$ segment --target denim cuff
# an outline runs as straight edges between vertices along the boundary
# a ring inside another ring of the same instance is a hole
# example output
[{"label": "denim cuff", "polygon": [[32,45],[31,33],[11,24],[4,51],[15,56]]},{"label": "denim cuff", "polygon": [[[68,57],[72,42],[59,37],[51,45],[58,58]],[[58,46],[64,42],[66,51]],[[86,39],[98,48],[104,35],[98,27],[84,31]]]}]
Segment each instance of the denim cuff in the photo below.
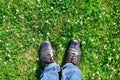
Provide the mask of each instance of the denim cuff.
[{"label": "denim cuff", "polygon": [[45,67],[44,72],[53,71],[61,72],[60,71],[60,66],[56,63],[50,63],[49,65]]}]

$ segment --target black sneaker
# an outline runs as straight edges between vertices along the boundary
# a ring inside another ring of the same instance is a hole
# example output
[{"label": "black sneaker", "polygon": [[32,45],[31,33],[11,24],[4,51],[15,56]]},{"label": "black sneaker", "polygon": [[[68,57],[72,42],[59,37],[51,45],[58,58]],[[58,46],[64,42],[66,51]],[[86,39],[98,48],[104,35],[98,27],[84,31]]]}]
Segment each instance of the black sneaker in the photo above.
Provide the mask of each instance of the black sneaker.
[{"label": "black sneaker", "polygon": [[50,42],[51,41],[46,41],[42,43],[40,47],[39,55],[41,62],[42,60],[43,66],[47,66],[49,64],[55,62],[55,56],[53,48]]},{"label": "black sneaker", "polygon": [[73,63],[74,65],[78,65],[80,61],[81,57],[81,48],[80,50],[81,46],[81,43],[77,40],[71,40],[68,46],[67,51],[67,56],[66,63]]}]

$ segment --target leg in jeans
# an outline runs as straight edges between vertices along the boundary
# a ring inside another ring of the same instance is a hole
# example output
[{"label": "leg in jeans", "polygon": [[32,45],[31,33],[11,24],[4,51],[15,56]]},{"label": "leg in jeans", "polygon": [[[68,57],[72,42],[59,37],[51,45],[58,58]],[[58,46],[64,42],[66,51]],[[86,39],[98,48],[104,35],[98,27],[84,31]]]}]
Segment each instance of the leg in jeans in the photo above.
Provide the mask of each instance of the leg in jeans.
[{"label": "leg in jeans", "polygon": [[45,68],[43,72],[40,77],[40,80],[59,80],[59,79],[60,66],[59,65],[55,63],[52,63],[47,66]]},{"label": "leg in jeans", "polygon": [[76,66],[71,63],[66,63],[62,68],[62,80],[81,80],[82,78],[82,74],[80,69]]},{"label": "leg in jeans", "polygon": [[67,54],[66,63],[62,68],[62,80],[81,80],[82,78],[82,74],[80,70],[77,66],[79,64],[81,57],[81,43],[77,40],[73,40],[75,39],[71,40],[68,46],[67,50]]},{"label": "leg in jeans", "polygon": [[56,65],[56,60],[54,52],[52,45],[50,41],[46,41],[42,43],[40,47],[40,48],[39,52],[40,50],[39,55],[40,59],[42,64],[43,64],[44,68],[44,70],[40,77],[40,80],[59,80],[59,75],[60,67],[57,63]]}]

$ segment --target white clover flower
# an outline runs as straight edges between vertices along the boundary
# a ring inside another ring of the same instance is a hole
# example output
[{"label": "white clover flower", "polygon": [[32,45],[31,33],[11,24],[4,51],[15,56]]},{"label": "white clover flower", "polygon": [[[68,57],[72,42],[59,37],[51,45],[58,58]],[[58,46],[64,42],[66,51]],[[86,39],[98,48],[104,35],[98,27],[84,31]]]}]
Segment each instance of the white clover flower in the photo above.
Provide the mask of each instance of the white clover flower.
[{"label": "white clover flower", "polygon": [[109,43],[108,39],[107,42],[108,43]]},{"label": "white clover flower", "polygon": [[61,48],[62,52],[64,49],[65,48]]},{"label": "white clover flower", "polygon": [[9,48],[6,48],[7,51],[10,52]]},{"label": "white clover flower", "polygon": [[113,72],[116,72],[116,68],[115,70],[112,66],[111,68]]},{"label": "white clover flower", "polygon": [[54,9],[53,5],[52,7],[51,5],[51,9]]},{"label": "white clover flower", "polygon": [[113,24],[116,25],[115,21]]},{"label": "white clover flower", "polygon": [[85,40],[84,42],[83,40],[82,44],[86,44]]},{"label": "white clover flower", "polygon": [[119,12],[119,10],[116,11]]},{"label": "white clover flower", "polygon": [[12,61],[12,59],[9,59],[9,61]]},{"label": "white clover flower", "polygon": [[70,22],[69,18],[67,21],[68,22]]},{"label": "white clover flower", "polygon": [[117,61],[119,58],[119,56],[117,54],[116,57]]},{"label": "white clover flower", "polygon": [[113,69],[113,72],[116,72],[116,69]]},{"label": "white clover flower", "polygon": [[49,36],[49,32],[47,32],[47,36]]},{"label": "white clover flower", "polygon": [[97,74],[99,74],[98,70],[96,73]]},{"label": "white clover flower", "polygon": [[83,21],[80,21],[80,24],[83,25]]},{"label": "white clover flower", "polygon": [[6,28],[6,32],[10,32],[7,30]]},{"label": "white clover flower", "polygon": [[112,50],[115,51],[115,49]]},{"label": "white clover flower", "polygon": [[32,38],[33,41],[36,41],[34,40],[36,39]]},{"label": "white clover flower", "polygon": [[102,65],[102,63],[99,64]]},{"label": "white clover flower", "polygon": [[33,68],[34,72],[36,69],[37,68]]},{"label": "white clover flower", "polygon": [[105,39],[106,40],[108,40],[107,36]]},{"label": "white clover flower", "polygon": [[59,46],[62,47],[61,43]]},{"label": "white clover flower", "polygon": [[95,40],[91,39],[91,43],[92,42]]},{"label": "white clover flower", "polygon": [[21,47],[23,47],[22,43],[20,46]]},{"label": "white clover flower", "polygon": [[3,41],[1,40],[0,40],[1,43]]},{"label": "white clover flower", "polygon": [[9,54],[6,55],[9,57],[11,57],[11,55]]},{"label": "white clover flower", "polygon": [[78,13],[77,9],[75,12]]},{"label": "white clover flower", "polygon": [[100,18],[102,18],[101,14],[99,17]]},{"label": "white clover flower", "polygon": [[94,64],[92,62],[89,64]]},{"label": "white clover flower", "polygon": [[95,56],[96,59],[98,59],[98,56]]},{"label": "white clover flower", "polygon": [[109,58],[107,59],[111,61],[111,57],[107,57]]},{"label": "white clover flower", "polygon": [[46,20],[46,23],[49,23],[49,20]]},{"label": "white clover flower", "polygon": [[38,26],[35,26],[35,28],[38,28]]},{"label": "white clover flower", "polygon": [[105,10],[105,7],[102,7],[103,10]]},{"label": "white clover flower", "polygon": [[41,0],[37,0],[38,4],[40,1]]},{"label": "white clover flower", "polygon": [[91,74],[94,76],[95,76],[95,73]]},{"label": "white clover flower", "polygon": [[16,28],[16,26],[12,26],[15,28]]},{"label": "white clover flower", "polygon": [[39,61],[39,58],[36,58],[37,61]]},{"label": "white clover flower", "polygon": [[44,9],[40,9],[41,13],[43,10]]},{"label": "white clover flower", "polygon": [[91,66],[94,68],[96,66]]},{"label": "white clover flower", "polygon": [[17,10],[16,8],[16,12],[19,12],[18,8]]},{"label": "white clover flower", "polygon": [[107,67],[109,67],[109,64],[106,64]]},{"label": "white clover flower", "polygon": [[90,19],[90,17],[87,17],[87,19]]},{"label": "white clover flower", "polygon": [[91,78],[94,79],[94,77]]},{"label": "white clover flower", "polygon": [[82,16],[78,17],[81,19],[82,19]]},{"label": "white clover flower", "polygon": [[110,78],[112,78],[112,75],[110,75]]},{"label": "white clover flower", "polygon": [[4,62],[5,66],[7,63],[8,62]]},{"label": "white clover flower", "polygon": [[19,16],[21,17],[19,18],[24,19],[24,15],[23,14]]},{"label": "white clover flower", "polygon": [[103,49],[107,50],[106,44],[105,46],[104,44]]},{"label": "white clover flower", "polygon": [[3,15],[3,19],[4,18],[7,16]]},{"label": "white clover flower", "polygon": [[78,24],[78,22],[75,22],[75,24]]},{"label": "white clover flower", "polygon": [[101,80],[100,76],[98,79],[99,80]]},{"label": "white clover flower", "polygon": [[101,13],[104,15],[105,13],[106,12]]}]

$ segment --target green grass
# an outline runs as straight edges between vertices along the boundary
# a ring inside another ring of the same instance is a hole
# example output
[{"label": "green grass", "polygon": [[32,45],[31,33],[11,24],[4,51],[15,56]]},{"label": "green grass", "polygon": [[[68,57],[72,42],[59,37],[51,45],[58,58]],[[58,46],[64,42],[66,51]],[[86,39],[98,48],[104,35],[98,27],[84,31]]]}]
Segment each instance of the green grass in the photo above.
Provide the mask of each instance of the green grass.
[{"label": "green grass", "polygon": [[73,38],[80,40],[82,43],[82,60],[79,66],[82,72],[83,80],[120,80],[120,4],[119,0],[0,0],[0,80],[39,80],[39,76],[41,72],[41,68],[39,64],[38,56],[38,52],[40,44],[47,39],[49,39],[53,44],[55,51],[55,52],[58,56],[58,64],[62,65],[62,60],[65,53],[66,47],[69,41]]}]

